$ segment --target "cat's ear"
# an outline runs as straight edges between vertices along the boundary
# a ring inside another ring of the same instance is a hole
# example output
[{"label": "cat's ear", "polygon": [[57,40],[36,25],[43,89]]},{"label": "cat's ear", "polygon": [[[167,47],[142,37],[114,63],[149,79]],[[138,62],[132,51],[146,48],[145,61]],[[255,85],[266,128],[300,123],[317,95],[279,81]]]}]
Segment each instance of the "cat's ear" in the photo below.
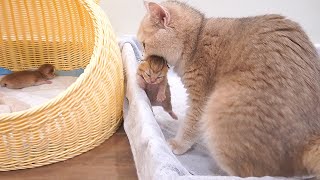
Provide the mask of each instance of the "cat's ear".
[{"label": "cat's ear", "polygon": [[147,1],[144,1],[145,6],[148,12],[152,18],[154,18],[160,22],[164,27],[168,27],[168,25],[170,21],[170,14],[168,10],[167,10],[162,6],[156,3]]},{"label": "cat's ear", "polygon": [[148,14],[150,10],[149,9],[149,3],[151,2],[147,1],[144,0],[144,5],[147,10]]}]

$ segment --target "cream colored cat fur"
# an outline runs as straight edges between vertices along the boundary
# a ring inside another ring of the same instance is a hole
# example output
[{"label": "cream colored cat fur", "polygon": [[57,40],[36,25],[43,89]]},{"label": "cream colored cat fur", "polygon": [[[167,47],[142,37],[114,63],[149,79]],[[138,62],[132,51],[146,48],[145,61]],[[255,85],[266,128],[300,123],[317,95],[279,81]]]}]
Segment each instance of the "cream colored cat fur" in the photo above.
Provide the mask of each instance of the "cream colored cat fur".
[{"label": "cream colored cat fur", "polygon": [[320,179],[320,62],[316,50],[303,30],[298,24],[280,15],[269,15],[240,18],[207,18],[200,12],[184,3],[176,1],[165,1],[159,4],[151,2],[145,2],[148,12],[142,21],[138,34],[139,40],[144,44],[146,55],[157,55],[165,58],[182,79],[189,96],[187,114],[183,123],[179,129],[175,138],[168,141],[174,153],[179,154],[185,153],[201,136],[207,140],[208,147],[219,165],[229,174],[243,177],[252,176],[294,176],[314,174]]}]

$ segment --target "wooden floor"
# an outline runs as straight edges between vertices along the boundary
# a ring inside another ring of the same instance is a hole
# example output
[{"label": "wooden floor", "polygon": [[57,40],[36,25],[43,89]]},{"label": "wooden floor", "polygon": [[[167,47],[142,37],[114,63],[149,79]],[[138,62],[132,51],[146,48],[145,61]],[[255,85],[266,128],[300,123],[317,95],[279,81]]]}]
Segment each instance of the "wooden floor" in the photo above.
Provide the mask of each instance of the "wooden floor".
[{"label": "wooden floor", "polygon": [[127,137],[122,126],[110,139],[106,140],[103,144],[88,152],[69,160],[42,167],[32,169],[4,172],[0,172],[0,180],[111,180],[115,179],[124,180],[133,180],[137,179],[137,176],[132,155]]}]

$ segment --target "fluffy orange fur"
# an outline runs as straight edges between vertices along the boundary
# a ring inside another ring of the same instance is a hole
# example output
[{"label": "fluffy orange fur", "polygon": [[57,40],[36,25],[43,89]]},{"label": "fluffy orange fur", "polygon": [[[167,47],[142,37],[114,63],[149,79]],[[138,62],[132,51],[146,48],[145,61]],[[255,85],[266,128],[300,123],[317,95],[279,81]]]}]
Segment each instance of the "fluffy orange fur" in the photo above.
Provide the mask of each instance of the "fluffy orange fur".
[{"label": "fluffy orange fur", "polygon": [[176,137],[170,140],[169,143],[174,153],[179,154],[185,153],[195,142],[199,138],[198,133],[205,139],[212,155],[220,166],[229,174],[243,177],[252,176],[284,176],[315,175],[320,179],[320,62],[315,48],[303,30],[297,23],[279,15],[268,15],[240,18],[207,18],[200,12],[186,4],[176,1],[166,1],[159,4],[151,2],[145,2],[148,12],[142,21],[138,33],[138,37],[145,47],[145,54],[164,57],[181,78],[187,90],[189,99],[186,118],[179,128]]},{"label": "fluffy orange fur", "polygon": [[168,82],[167,76],[168,70],[167,62],[163,58],[156,56],[150,56],[145,58],[145,60],[139,64],[137,72],[137,80],[140,87],[144,89],[150,101],[152,106],[162,106],[165,111],[169,113],[170,116],[174,119],[178,119],[178,118],[172,109],[170,88]]}]

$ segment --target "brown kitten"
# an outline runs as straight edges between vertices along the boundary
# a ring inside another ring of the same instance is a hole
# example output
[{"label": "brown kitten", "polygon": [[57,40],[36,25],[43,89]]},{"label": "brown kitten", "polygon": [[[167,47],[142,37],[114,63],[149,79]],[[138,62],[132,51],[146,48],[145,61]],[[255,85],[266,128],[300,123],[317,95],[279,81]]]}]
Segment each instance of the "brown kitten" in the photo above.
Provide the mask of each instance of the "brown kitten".
[{"label": "brown kitten", "polygon": [[[196,141],[199,133],[202,133],[214,158],[221,167],[229,174],[243,177],[252,176],[286,176],[315,174],[320,179],[320,61],[315,49],[308,37],[297,23],[278,15],[270,15],[242,18],[206,18],[202,13],[183,3],[176,1],[166,1],[161,4],[146,2],[148,12],[142,21],[138,34],[139,40],[144,44],[146,55],[156,55],[164,57],[182,79],[189,97],[186,119],[179,129],[175,138],[168,141],[174,153],[181,154],[187,151]],[[204,127],[204,133],[199,129]]]},{"label": "brown kitten", "polygon": [[51,84],[52,82],[48,80],[51,79],[55,77],[55,69],[53,65],[49,64],[45,64],[41,66],[36,70],[34,71],[29,70],[27,71],[22,71],[14,72],[5,76],[1,79],[0,84],[2,87],[6,87],[12,89],[19,89],[27,87],[40,85],[43,84]]},{"label": "brown kitten", "polygon": [[137,80],[140,87],[144,89],[149,99],[152,106],[162,106],[165,111],[169,113],[169,114],[173,119],[177,120],[179,118],[175,114],[172,109],[170,88],[168,82],[167,75],[168,69],[167,62],[163,58],[156,56],[147,56],[144,61],[139,64],[137,72]]}]

